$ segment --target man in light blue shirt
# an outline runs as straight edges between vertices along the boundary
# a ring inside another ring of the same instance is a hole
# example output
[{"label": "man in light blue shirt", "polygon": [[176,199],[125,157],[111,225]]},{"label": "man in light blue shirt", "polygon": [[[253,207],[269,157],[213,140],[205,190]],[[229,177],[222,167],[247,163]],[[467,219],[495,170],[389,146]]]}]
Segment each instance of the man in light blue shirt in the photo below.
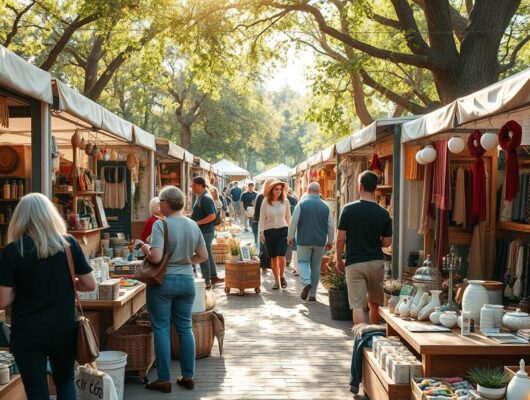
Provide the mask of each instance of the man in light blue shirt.
[{"label": "man in light blue shirt", "polygon": [[320,197],[320,185],[316,182],[311,182],[308,188],[308,193],[297,205],[294,210],[288,232],[288,241],[290,245],[295,237],[297,242],[299,271],[301,283],[304,285],[301,295],[302,300],[315,301],[316,297],[317,288],[320,276],[320,267],[324,251],[332,248],[334,240],[334,227],[333,216],[330,208]]}]

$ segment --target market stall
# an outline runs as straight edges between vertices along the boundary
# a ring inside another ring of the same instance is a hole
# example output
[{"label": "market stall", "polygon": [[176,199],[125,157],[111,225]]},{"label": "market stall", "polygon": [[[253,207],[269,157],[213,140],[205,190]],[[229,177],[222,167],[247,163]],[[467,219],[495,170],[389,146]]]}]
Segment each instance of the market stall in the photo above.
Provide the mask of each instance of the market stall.
[{"label": "market stall", "polygon": [[269,177],[278,179],[286,181],[289,176],[292,169],[284,164],[280,164],[276,166],[259,174],[253,177],[256,183],[260,183]]},{"label": "market stall", "polygon": [[212,165],[224,174],[225,184],[233,181],[241,181],[250,178],[250,172],[242,168],[227,160],[222,160]]}]

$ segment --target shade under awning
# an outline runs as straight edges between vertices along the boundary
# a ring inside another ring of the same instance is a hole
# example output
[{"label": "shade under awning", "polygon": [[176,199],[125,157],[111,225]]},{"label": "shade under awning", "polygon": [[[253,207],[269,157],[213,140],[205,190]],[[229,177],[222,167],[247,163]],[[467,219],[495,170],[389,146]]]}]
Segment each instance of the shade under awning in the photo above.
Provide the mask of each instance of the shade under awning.
[{"label": "shade under awning", "polygon": [[41,69],[28,62],[18,55],[2,46],[0,46],[0,85],[13,90],[21,94],[41,101],[49,104],[53,104],[53,96],[51,84],[51,76],[48,72]]}]

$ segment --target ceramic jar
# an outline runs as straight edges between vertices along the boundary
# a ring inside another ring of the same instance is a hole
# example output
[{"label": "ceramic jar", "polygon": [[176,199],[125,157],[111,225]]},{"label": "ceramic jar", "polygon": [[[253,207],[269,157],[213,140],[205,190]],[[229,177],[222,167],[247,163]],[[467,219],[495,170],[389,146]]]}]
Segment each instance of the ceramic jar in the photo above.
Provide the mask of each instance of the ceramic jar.
[{"label": "ceramic jar", "polygon": [[414,303],[414,299],[411,306],[410,313],[412,318],[417,318],[420,310],[428,303],[428,299],[429,295],[427,292],[423,292],[421,298],[418,303]]},{"label": "ceramic jar", "polygon": [[435,310],[435,307],[440,307],[441,305],[440,298],[441,290],[430,290],[431,298],[430,302],[421,309],[418,314],[418,319],[421,320],[427,320],[432,312]]},{"label": "ceramic jar", "polygon": [[522,310],[518,309],[514,312],[509,312],[504,315],[502,319],[503,325],[512,331],[516,331],[520,329],[525,329],[530,328],[530,315],[521,311]]},{"label": "ceramic jar", "polygon": [[500,388],[492,388],[484,387],[478,384],[477,385],[477,391],[480,396],[485,399],[492,400],[500,400],[504,398],[505,396],[506,391],[506,387]]},{"label": "ceramic jar", "polygon": [[388,308],[389,312],[394,313],[397,305],[399,303],[400,299],[399,295],[391,295],[391,296],[388,302]]},{"label": "ceramic jar", "polygon": [[485,281],[479,280],[469,280],[468,285],[465,290],[463,295],[462,306],[462,310],[470,313],[470,318],[474,319],[478,323],[480,323],[480,311],[483,305],[488,303],[489,299],[487,291],[483,285]]},{"label": "ceramic jar", "polygon": [[456,326],[457,322],[457,316],[455,311],[445,311],[440,315],[439,319],[441,324],[446,327],[448,328],[452,328]]},{"label": "ceramic jar", "polygon": [[430,321],[434,324],[439,325],[440,323],[440,317],[442,313],[440,310],[441,310],[441,307],[435,307],[435,309],[429,316]]},{"label": "ceramic jar", "polygon": [[411,299],[413,298],[410,296],[406,296],[402,301],[399,308],[399,313],[401,317],[409,317],[410,315]]},{"label": "ceramic jar", "polygon": [[489,308],[488,305],[484,305],[481,309],[480,316],[480,329],[484,332],[495,328],[495,311],[493,308]]},{"label": "ceramic jar", "polygon": [[506,400],[527,400],[530,396],[530,380],[525,370],[525,364],[523,358],[520,361],[520,369],[508,384],[506,394]]},{"label": "ceramic jar", "polygon": [[412,300],[412,305],[419,304],[420,301],[424,293],[424,290],[422,286],[418,286],[417,289],[417,290]]},{"label": "ceramic jar", "polygon": [[504,307],[503,305],[495,304],[487,304],[483,306],[490,309],[494,310],[494,328],[499,329],[502,327],[502,320],[504,313]]}]

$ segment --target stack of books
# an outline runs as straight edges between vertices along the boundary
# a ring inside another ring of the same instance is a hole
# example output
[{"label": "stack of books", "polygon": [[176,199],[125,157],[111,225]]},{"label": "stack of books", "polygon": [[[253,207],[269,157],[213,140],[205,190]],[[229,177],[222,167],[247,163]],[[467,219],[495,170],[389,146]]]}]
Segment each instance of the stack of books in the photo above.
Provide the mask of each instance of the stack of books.
[{"label": "stack of books", "polygon": [[519,329],[517,332],[517,336],[521,337],[527,340],[528,342],[530,339],[530,329]]}]

